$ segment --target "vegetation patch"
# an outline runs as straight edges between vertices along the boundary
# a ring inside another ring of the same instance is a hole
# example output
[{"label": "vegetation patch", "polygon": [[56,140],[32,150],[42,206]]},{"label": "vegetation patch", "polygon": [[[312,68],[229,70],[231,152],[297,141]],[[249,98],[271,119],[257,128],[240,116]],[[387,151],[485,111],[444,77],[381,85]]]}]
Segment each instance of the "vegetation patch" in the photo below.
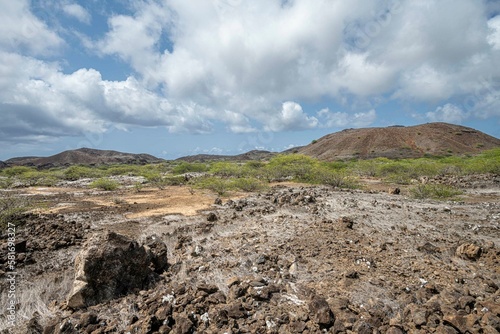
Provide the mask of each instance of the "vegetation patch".
[{"label": "vegetation patch", "polygon": [[19,219],[22,215],[33,208],[32,204],[29,198],[22,196],[17,196],[13,194],[9,193],[4,194],[0,195],[0,227],[2,231],[6,231],[7,227],[9,223],[13,224],[18,225]]},{"label": "vegetation patch", "polygon": [[462,191],[456,188],[447,185],[435,184],[421,184],[414,187],[410,188],[410,193],[413,198],[420,199],[429,199],[427,198],[436,199],[449,199],[457,196],[463,193]]},{"label": "vegetation patch", "polygon": [[202,178],[194,180],[194,187],[202,189],[207,189],[214,192],[220,196],[226,196],[229,191],[234,189],[234,184],[230,180],[217,177],[206,177]]},{"label": "vegetation patch", "polygon": [[101,178],[92,182],[90,185],[91,188],[96,188],[107,191],[112,191],[118,189],[119,185],[119,183],[110,179],[106,178]]}]

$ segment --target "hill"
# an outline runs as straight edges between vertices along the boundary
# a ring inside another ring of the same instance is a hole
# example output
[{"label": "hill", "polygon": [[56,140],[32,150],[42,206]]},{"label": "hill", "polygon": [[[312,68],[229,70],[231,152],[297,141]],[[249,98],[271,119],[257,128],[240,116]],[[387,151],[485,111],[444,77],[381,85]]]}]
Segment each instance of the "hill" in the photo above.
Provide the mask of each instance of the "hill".
[{"label": "hill", "polygon": [[266,160],[272,157],[277,154],[272,152],[260,150],[254,150],[238,155],[218,155],[202,154],[183,157],[176,159],[177,161],[196,162],[223,161],[237,161],[262,160]]},{"label": "hill", "polygon": [[500,146],[500,140],[472,128],[445,123],[429,123],[410,127],[398,126],[379,128],[349,129],[327,135],[310,144],[299,149],[297,153],[304,154],[322,160],[330,161],[337,159],[362,158],[363,159],[380,157],[395,158],[412,158],[421,157],[425,155],[442,156],[451,154],[456,155],[473,154]]},{"label": "hill", "polygon": [[44,168],[61,167],[75,165],[91,165],[130,164],[144,164],[160,162],[163,160],[148,154],[136,154],[126,153],[109,150],[101,150],[85,148],[65,151],[55,155],[47,157],[27,157],[13,158],[4,162],[8,166],[30,166],[40,168]]}]

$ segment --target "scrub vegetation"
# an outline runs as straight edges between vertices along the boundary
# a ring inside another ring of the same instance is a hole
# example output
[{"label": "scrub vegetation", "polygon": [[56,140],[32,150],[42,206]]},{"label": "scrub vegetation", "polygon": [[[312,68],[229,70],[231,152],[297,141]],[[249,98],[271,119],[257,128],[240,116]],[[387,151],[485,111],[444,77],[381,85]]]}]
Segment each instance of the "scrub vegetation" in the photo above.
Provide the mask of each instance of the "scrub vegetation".
[{"label": "scrub vegetation", "polygon": [[[376,178],[398,185],[411,185],[423,178],[433,178],[447,176],[461,176],[475,174],[500,174],[500,149],[493,149],[474,156],[427,157],[414,159],[396,159],[378,158],[367,160],[356,160],[325,162],[300,154],[284,154],[275,156],[269,162],[255,161],[238,162],[224,161],[201,163],[171,161],[157,164],[140,165],[82,166],[41,170],[29,167],[9,167],[0,171],[0,188],[6,189],[19,187],[38,186],[48,187],[55,186],[65,181],[75,181],[83,179],[90,179],[89,186],[110,191],[117,189],[120,184],[112,177],[125,176],[141,177],[140,188],[147,186],[160,188],[176,185],[181,186],[186,184],[194,188],[211,190],[219,195],[224,195],[231,191],[255,192],[267,190],[269,183],[286,181],[320,185],[327,185],[340,188],[360,188],[360,178]],[[461,192],[451,186],[419,184],[410,188],[410,194],[416,198],[447,198],[455,196]]]}]

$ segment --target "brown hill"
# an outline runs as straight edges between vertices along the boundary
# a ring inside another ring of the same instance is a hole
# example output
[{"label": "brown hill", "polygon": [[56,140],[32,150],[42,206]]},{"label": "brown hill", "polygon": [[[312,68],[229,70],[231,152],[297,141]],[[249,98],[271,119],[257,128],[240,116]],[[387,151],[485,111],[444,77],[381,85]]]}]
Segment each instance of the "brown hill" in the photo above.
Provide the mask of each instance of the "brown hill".
[{"label": "brown hill", "polygon": [[428,155],[442,156],[452,154],[457,155],[474,154],[484,150],[500,147],[500,140],[474,129],[462,126],[445,123],[430,123],[421,125],[407,127],[401,126],[396,126],[381,128],[349,129],[327,135],[302,148],[297,152],[326,161],[338,159],[361,158],[365,159],[378,157],[397,158],[410,158]]},{"label": "brown hill", "polygon": [[144,164],[160,162],[163,160],[148,154],[136,154],[126,153],[108,150],[101,150],[85,148],[65,151],[55,155],[47,157],[23,157],[10,159],[4,162],[9,166],[31,166],[39,168],[47,168],[68,166],[75,165],[89,165],[93,166],[98,165],[123,164]]},{"label": "brown hill", "polygon": [[251,151],[237,155],[219,155],[201,154],[183,157],[176,159],[177,161],[196,162],[222,161],[245,161],[256,160],[260,161],[263,160],[267,160],[277,154],[272,152],[260,150],[253,150]]}]

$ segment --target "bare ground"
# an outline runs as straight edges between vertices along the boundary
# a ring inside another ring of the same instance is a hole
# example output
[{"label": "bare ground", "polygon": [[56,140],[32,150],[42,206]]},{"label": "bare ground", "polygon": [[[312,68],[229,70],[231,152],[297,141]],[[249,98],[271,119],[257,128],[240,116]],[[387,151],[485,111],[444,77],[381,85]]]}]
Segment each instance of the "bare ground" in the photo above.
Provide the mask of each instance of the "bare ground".
[{"label": "bare ground", "polygon": [[[30,196],[44,205],[37,212],[24,217],[25,226],[18,231],[18,238],[27,240],[26,251],[20,254],[18,269],[19,322],[30,320],[34,311],[41,315],[37,321],[50,333],[97,333],[120,332],[143,333],[166,332],[170,329],[175,333],[401,333],[497,333],[500,328],[500,186],[487,178],[463,184],[467,193],[455,201],[416,200],[408,198],[405,187],[399,196],[386,192],[390,186],[377,180],[364,180],[365,190],[342,190],[319,186],[280,184],[261,194],[236,194],[216,205],[214,195],[185,187],[170,187],[164,190],[146,189],[138,192],[128,189],[112,192],[101,192],[79,188],[30,188],[18,191],[17,196]],[[170,267],[151,288],[76,312],[67,308],[64,300],[71,286],[74,258],[88,236],[104,230],[111,230],[141,240],[155,233],[168,245]],[[96,317],[97,321],[89,321],[89,314]],[[17,331],[23,333],[27,328],[20,326]],[[2,305],[7,298],[2,293]],[[4,319],[0,326],[7,327]]]}]

